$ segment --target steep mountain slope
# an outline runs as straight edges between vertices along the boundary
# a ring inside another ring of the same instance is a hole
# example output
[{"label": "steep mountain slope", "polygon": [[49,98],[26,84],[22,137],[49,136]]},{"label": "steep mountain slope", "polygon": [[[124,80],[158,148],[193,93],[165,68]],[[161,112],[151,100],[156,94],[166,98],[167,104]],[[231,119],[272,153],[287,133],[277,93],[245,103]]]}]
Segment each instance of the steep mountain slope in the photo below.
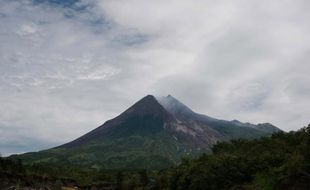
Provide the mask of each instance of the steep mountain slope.
[{"label": "steep mountain slope", "polygon": [[195,113],[189,108],[171,96],[155,98],[154,96],[148,95],[136,103],[124,112],[115,118],[106,122],[101,126],[69,143],[47,150],[15,156],[22,159],[27,163],[47,162],[58,164],[72,164],[98,168],[123,169],[137,169],[141,168],[154,169],[162,168],[170,166],[179,162],[180,158],[185,155],[190,155],[194,156],[201,153],[210,151],[210,147],[218,141],[223,141],[235,138],[252,138],[266,135],[279,130],[270,124],[253,125],[236,121],[229,121],[219,120],[203,115]]},{"label": "steep mountain slope", "polygon": [[269,123],[265,123],[256,125],[249,123],[243,123],[237,120],[229,121],[216,119],[208,116],[196,113],[189,108],[185,105],[170,95],[164,97],[157,97],[158,102],[169,112],[178,120],[186,124],[190,127],[203,128],[203,129],[210,128],[219,133],[223,137],[219,140],[228,140],[234,138],[254,138],[279,131],[281,130]]},{"label": "steep mountain slope", "polygon": [[161,132],[163,130],[163,126],[165,122],[170,122],[174,120],[173,116],[162,107],[156,100],[152,95],[148,95],[136,103],[120,115],[113,119],[109,120],[99,127],[77,139],[71,142],[64,145],[60,146],[60,148],[68,148],[77,147],[84,144],[94,140],[106,139],[110,139],[121,138],[129,136],[145,136],[154,135]]}]

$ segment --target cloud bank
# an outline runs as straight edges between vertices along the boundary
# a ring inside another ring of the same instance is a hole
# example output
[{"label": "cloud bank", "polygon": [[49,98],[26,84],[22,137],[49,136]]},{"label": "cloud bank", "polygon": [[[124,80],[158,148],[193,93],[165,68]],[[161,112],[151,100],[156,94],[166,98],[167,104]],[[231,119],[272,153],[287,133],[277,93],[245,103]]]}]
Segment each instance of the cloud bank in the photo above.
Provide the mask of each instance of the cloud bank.
[{"label": "cloud bank", "polygon": [[119,0],[84,0],[78,1],[32,0],[18,1],[2,0],[0,5],[0,152],[5,155],[42,149],[65,143],[93,129],[105,121],[117,115],[140,98],[147,94],[164,95],[171,94],[198,112],[214,117],[230,120],[236,119],[253,123],[270,122],[285,130],[295,130],[309,123],[310,105],[310,62],[310,23],[310,3],[305,0],[268,1],[264,0],[211,1],[207,0],[190,1],[176,0],[167,1]]}]

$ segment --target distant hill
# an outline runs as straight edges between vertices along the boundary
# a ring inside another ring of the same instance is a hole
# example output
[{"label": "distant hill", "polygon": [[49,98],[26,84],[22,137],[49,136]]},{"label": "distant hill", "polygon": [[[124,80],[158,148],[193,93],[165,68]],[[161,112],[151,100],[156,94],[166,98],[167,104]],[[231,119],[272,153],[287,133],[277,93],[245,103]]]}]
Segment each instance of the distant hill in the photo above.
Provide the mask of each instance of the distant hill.
[{"label": "distant hill", "polygon": [[181,157],[186,155],[193,156],[199,155],[204,152],[210,152],[212,146],[219,141],[226,141],[237,138],[255,138],[268,135],[281,130],[268,123],[260,124],[256,125],[235,120],[231,121],[220,120],[204,115],[196,113],[179,101],[170,95],[156,98],[152,95],[148,95],[139,101],[115,118],[107,121],[102,125],[95,129],[71,142],[65,144],[51,149],[19,155],[10,156],[13,158],[20,158],[27,163],[35,163],[44,162],[56,164],[69,164],[85,166],[96,168],[121,169],[154,169],[165,168],[175,164],[179,163]]}]

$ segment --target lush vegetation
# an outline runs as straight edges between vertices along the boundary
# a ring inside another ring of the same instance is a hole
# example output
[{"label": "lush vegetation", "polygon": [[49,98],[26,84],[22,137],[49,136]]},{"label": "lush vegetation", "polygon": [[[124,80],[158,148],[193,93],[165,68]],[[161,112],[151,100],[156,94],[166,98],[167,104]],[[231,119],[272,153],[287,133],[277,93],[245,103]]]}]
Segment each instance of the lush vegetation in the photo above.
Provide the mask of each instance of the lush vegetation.
[{"label": "lush vegetation", "polygon": [[260,139],[248,140],[233,140],[230,142],[223,142],[216,145],[212,148],[213,154],[209,155],[202,155],[200,158],[193,160],[184,159],[180,165],[170,169],[159,172],[158,181],[158,189],[174,189],[185,190],[189,189],[194,190],[203,189],[207,190],[234,189],[260,189],[264,190],[273,189],[310,189],[310,125],[296,132],[284,133],[282,132],[274,134],[270,137],[264,137]]},{"label": "lush vegetation", "polygon": [[[170,167],[180,162],[181,157],[187,153],[183,150],[190,150],[177,142],[170,136],[161,133],[153,136],[133,136],[114,139],[108,139],[94,142],[75,148],[66,149],[64,148],[55,148],[43,151],[31,153],[27,153],[22,155],[10,156],[14,159],[22,159],[25,164],[30,164],[41,163],[63,165],[77,165],[90,168],[101,169],[126,169],[130,170],[137,169],[149,169],[147,170],[160,169]],[[175,148],[179,146],[179,149]]]},{"label": "lush vegetation", "polygon": [[0,189],[7,189],[11,188],[16,189],[30,188],[35,189],[45,189],[60,190],[62,186],[67,187],[78,187],[81,189],[88,189],[92,187],[95,189],[107,188],[116,189],[128,189],[146,188],[149,183],[150,176],[154,176],[155,172],[143,170],[102,170],[83,168],[71,166],[65,166],[48,164],[40,164],[24,165],[21,160],[15,160],[0,158]]},{"label": "lush vegetation", "polygon": [[218,143],[212,148],[213,154],[205,154],[195,159],[183,158],[182,163],[177,166],[158,171],[150,170],[135,170],[129,171],[113,170],[109,170],[94,168],[80,168],[68,165],[35,164],[29,165],[23,165],[21,160],[16,160],[0,159],[0,187],[7,186],[14,184],[20,186],[29,186],[36,187],[44,185],[57,189],[62,185],[71,184],[86,188],[87,186],[94,185],[98,187],[109,186],[113,189],[146,189],[197,190],[246,189],[250,190],[287,189],[310,189],[310,125],[296,132],[285,133],[281,132],[268,137],[264,137],[251,140],[241,139]]},{"label": "lush vegetation", "polygon": [[[37,152],[33,152],[20,155],[10,156],[14,159],[22,159],[24,163],[29,164],[41,163],[63,165],[76,165],[99,169],[125,169],[129,170],[140,169],[146,169],[150,170],[167,168],[180,163],[180,158],[188,153],[190,149],[183,143],[178,142],[169,134],[164,131],[162,122],[155,118],[148,116],[144,116],[142,120],[140,116],[129,118],[126,122],[119,125],[115,125],[112,130],[107,131],[99,137],[95,136],[86,137],[88,138],[86,143],[82,143],[77,146],[72,146],[68,147],[64,146]],[[100,134],[99,132],[94,135]]]}]

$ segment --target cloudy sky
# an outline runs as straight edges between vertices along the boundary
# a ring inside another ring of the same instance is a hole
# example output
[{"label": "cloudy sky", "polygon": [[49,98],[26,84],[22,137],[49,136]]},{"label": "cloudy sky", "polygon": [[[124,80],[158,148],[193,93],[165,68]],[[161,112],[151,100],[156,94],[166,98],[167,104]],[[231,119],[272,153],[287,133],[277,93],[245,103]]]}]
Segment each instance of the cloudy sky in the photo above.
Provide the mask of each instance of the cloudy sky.
[{"label": "cloudy sky", "polygon": [[287,131],[297,129],[310,123],[310,10],[310,2],[306,0],[194,0],[80,0],[0,0],[0,151],[3,155],[38,150],[58,145],[76,138],[122,112],[136,101],[148,94],[161,95],[171,94],[196,111],[214,117],[229,120],[235,119],[256,123],[269,122]]}]

